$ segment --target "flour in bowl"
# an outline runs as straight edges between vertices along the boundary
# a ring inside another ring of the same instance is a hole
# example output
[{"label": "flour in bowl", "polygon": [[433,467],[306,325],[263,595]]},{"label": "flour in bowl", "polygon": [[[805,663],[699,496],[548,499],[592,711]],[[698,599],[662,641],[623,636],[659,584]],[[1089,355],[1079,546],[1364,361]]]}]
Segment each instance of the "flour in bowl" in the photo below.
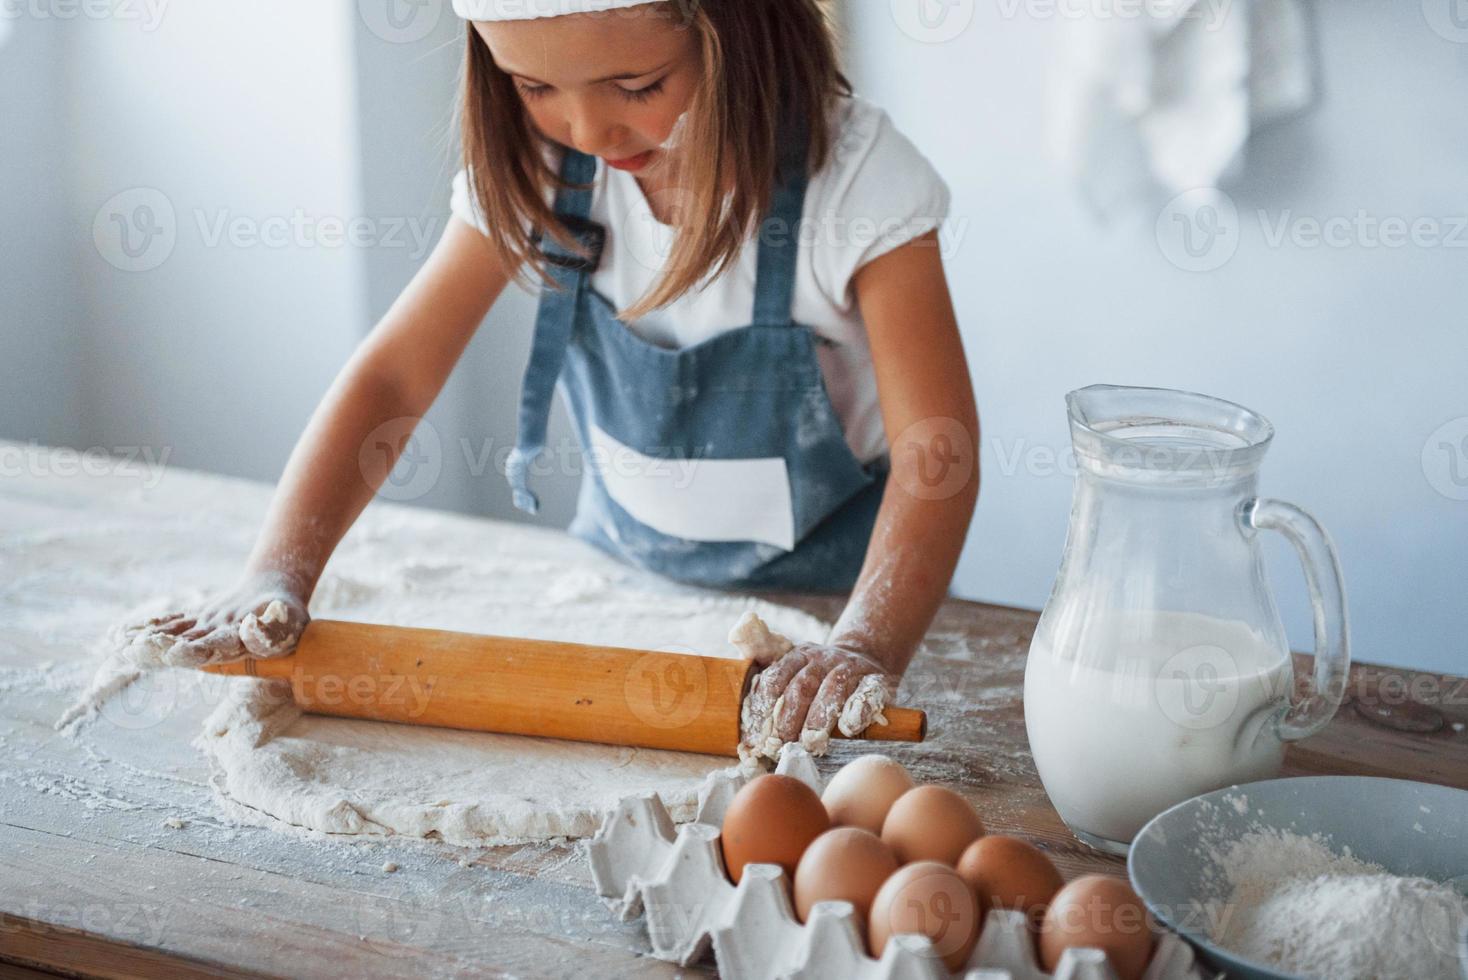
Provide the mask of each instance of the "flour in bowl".
[{"label": "flour in bowl", "polygon": [[1226,909],[1214,928],[1213,941],[1234,953],[1294,975],[1334,979],[1361,978],[1383,980],[1462,980],[1457,952],[1459,935],[1468,923],[1468,900],[1448,885],[1425,878],[1398,876],[1348,853],[1335,854],[1322,839],[1266,829],[1252,832],[1224,847],[1215,856],[1231,890]]}]

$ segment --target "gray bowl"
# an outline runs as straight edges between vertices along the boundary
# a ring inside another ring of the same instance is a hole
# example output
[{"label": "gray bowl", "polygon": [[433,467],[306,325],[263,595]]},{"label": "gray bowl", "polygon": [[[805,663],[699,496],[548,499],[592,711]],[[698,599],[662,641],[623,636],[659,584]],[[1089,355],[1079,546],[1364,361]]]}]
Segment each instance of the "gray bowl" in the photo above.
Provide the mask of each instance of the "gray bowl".
[{"label": "gray bowl", "polygon": [[[1288,830],[1302,835],[1321,834],[1335,853],[1347,848],[1359,859],[1379,864],[1394,874],[1419,876],[1450,883],[1468,895],[1468,791],[1419,782],[1379,778],[1326,776],[1277,779],[1234,786],[1190,799],[1156,816],[1137,834],[1128,857],[1130,882],[1156,918],[1191,942],[1205,964],[1241,980],[1299,980],[1216,946],[1209,937],[1208,925],[1228,896],[1216,862],[1206,854],[1210,845],[1225,844],[1257,829]],[[1468,980],[1468,948],[1460,950],[1464,980]],[[1468,947],[1468,932],[1459,944]]]}]

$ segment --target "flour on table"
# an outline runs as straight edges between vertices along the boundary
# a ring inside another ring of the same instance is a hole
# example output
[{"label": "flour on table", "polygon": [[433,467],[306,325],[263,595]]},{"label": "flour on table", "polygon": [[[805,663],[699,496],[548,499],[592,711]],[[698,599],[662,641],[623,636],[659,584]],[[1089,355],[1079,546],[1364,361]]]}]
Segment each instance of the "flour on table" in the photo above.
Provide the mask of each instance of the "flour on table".
[{"label": "flour on table", "polygon": [[[708,774],[731,763],[720,757],[305,715],[294,705],[283,682],[217,677],[222,694],[196,741],[209,761],[216,798],[227,813],[241,822],[327,834],[431,836],[459,844],[590,836],[605,810],[627,795],[656,791],[677,821],[693,819],[699,788]],[[730,623],[769,623],[768,632],[818,643],[828,625],[802,611],[755,599],[683,587],[641,575],[579,544],[567,557],[535,558],[547,532],[495,527],[498,548],[464,557],[413,534],[400,535],[369,523],[343,543],[314,595],[310,611],[316,617],[734,657],[741,651],[729,641]],[[115,631],[109,641],[119,655],[110,658],[81,702],[61,722],[76,726],[166,654],[165,642]],[[273,610],[266,608],[259,619],[269,624]]]}]

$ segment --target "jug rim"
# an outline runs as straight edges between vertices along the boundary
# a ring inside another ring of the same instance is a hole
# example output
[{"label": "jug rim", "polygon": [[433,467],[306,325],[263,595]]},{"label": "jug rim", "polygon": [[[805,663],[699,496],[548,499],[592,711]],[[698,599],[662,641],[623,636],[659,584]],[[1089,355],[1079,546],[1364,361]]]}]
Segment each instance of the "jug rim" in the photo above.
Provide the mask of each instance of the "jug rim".
[{"label": "jug rim", "polygon": [[[1126,469],[1187,473],[1206,472],[1215,477],[1227,477],[1256,467],[1271,443],[1275,432],[1272,422],[1258,412],[1233,401],[1183,389],[1105,384],[1094,384],[1067,392],[1066,401],[1075,451],[1079,457]],[[1164,430],[1173,425],[1195,436],[1191,444],[1183,438],[1174,443],[1161,439],[1142,442],[1114,434],[1118,430]],[[1090,403],[1104,399],[1110,404],[1103,413]],[[1204,437],[1218,441],[1209,445]]]}]

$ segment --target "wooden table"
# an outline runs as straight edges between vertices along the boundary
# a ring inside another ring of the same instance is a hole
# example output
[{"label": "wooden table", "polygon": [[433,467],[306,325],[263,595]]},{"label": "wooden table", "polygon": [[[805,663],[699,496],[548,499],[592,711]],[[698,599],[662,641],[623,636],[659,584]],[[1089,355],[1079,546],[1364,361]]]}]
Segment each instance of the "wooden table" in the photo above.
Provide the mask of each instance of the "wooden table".
[{"label": "wooden table", "polygon": [[[225,829],[206,820],[170,828],[166,811],[130,790],[109,784],[109,770],[51,728],[65,699],[7,686],[0,676],[0,960],[25,967],[89,976],[586,976],[591,977],[713,975],[712,963],[684,972],[650,957],[641,922],[616,922],[592,892],[585,862],[574,845],[502,847],[469,852],[433,842],[393,841],[364,844],[291,837],[252,827]],[[1033,612],[954,600],[944,606],[906,680],[899,700],[930,712],[930,741],[919,746],[883,746],[920,776],[959,788],[977,805],[992,831],[1021,834],[1047,850],[1067,877],[1087,872],[1125,873],[1121,860],[1093,853],[1071,835],[1048,803],[1028,752],[1021,703],[1024,656],[1035,620]],[[1468,681],[1358,665],[1346,703],[1325,733],[1289,750],[1287,774],[1367,774],[1468,786]],[[45,514],[102,520],[116,512],[113,496],[9,479],[0,481],[0,566]],[[6,627],[5,616],[20,616],[0,590],[0,666],[45,657],[48,639]],[[245,512],[262,507],[268,488],[228,480],[219,502],[248,498]],[[832,620],[840,609],[837,598],[785,597],[787,601]],[[132,514],[181,505],[163,494]],[[822,768],[835,769],[854,749],[841,745]],[[179,793],[199,794],[199,786],[180,784]]]}]

